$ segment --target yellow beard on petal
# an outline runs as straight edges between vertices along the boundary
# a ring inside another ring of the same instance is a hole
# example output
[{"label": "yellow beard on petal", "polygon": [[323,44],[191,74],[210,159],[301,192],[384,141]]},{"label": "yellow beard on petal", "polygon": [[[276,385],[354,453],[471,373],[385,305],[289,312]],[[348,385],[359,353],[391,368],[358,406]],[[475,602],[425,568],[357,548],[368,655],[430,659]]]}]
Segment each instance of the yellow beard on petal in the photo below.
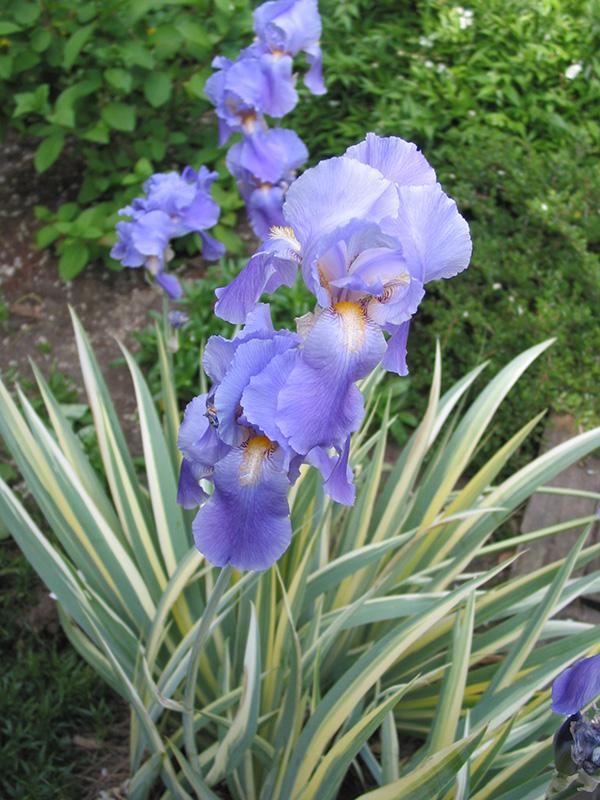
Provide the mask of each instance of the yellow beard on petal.
[{"label": "yellow beard on petal", "polygon": [[336,303],[333,307],[334,311],[341,318],[345,349],[350,352],[356,352],[362,348],[365,337],[367,320],[363,310],[359,304],[348,301],[343,301]]},{"label": "yellow beard on petal", "polygon": [[265,436],[258,435],[252,437],[245,442],[243,446],[244,450],[239,471],[239,481],[242,486],[254,485],[260,478],[264,461],[267,457],[275,451],[277,444],[273,442]]}]

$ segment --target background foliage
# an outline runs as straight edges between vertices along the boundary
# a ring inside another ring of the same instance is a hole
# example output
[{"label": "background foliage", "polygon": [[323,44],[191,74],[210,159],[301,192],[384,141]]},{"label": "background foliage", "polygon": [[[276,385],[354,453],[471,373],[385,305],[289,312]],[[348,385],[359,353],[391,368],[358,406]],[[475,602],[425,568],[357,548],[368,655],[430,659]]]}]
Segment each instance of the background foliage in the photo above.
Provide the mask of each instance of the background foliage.
[{"label": "background foliage", "polygon": [[[461,27],[461,8],[443,0],[425,0],[416,4],[394,0],[321,0],[327,96],[304,98],[287,122],[306,140],[313,161],[338,153],[369,130],[417,141],[435,167],[443,184],[470,220],[475,247],[472,267],[460,280],[433,284],[416,320],[410,344],[411,387],[405,400],[414,411],[422,409],[427,373],[419,365],[430,363],[434,339],[440,337],[450,379],[487,356],[497,363],[550,334],[559,336],[558,347],[533,370],[532,381],[519,387],[505,414],[528,416],[541,404],[574,414],[584,426],[594,421],[593,388],[600,381],[600,329],[592,322],[600,301],[600,167],[597,160],[600,130],[593,108],[600,98],[600,62],[595,47],[599,23],[590,0],[471,1],[471,24]],[[1,125],[39,137],[36,165],[43,172],[57,159],[78,159],[83,177],[76,197],[56,212],[40,208],[39,245],[58,247],[61,275],[70,279],[94,257],[107,259],[116,210],[138,192],[142,181],[154,170],[216,161],[223,178],[215,193],[224,210],[218,233],[234,255],[244,249],[235,231],[242,209],[215,142],[216,126],[201,90],[215,53],[234,53],[250,39],[250,5],[247,0],[146,3],[126,1],[45,4],[36,1],[10,4],[0,25]],[[192,307],[212,302],[212,290],[231,272],[231,264],[224,264],[225,275],[213,269],[203,289],[192,289]],[[190,395],[192,350],[176,359],[176,378]],[[212,315],[201,310],[193,323],[199,340],[217,331]],[[581,73],[570,81],[564,73],[571,64],[582,64]],[[145,355],[155,364],[156,344],[147,338]],[[192,255],[197,247],[190,238],[178,255]]]}]

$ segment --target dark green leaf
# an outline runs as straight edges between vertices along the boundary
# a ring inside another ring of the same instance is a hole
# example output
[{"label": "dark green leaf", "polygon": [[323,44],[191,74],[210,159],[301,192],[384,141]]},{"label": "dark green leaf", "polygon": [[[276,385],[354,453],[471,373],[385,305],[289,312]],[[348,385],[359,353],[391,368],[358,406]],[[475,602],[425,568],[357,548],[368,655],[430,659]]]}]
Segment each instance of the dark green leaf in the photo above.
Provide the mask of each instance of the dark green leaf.
[{"label": "dark green leaf", "polygon": [[101,114],[102,118],[109,127],[119,131],[130,132],[134,130],[136,122],[136,116],[134,108],[123,103],[115,102],[111,102],[102,109]]},{"label": "dark green leaf", "polygon": [[71,241],[65,245],[61,254],[59,262],[59,274],[62,280],[70,280],[80,273],[87,263],[89,253],[86,245],[77,241]]},{"label": "dark green leaf", "polygon": [[78,57],[80,52],[91,36],[95,27],[94,23],[81,28],[71,35],[64,48],[63,59],[63,66],[66,71],[71,69]]},{"label": "dark green leaf", "polygon": [[149,75],[144,84],[144,94],[149,103],[155,108],[163,105],[169,100],[171,93],[171,79],[164,73],[154,72]]},{"label": "dark green leaf", "polygon": [[56,132],[41,142],[36,151],[34,158],[34,164],[37,172],[41,173],[48,169],[56,160],[62,151],[65,139],[63,132]]},{"label": "dark green leaf", "polygon": [[127,94],[131,90],[132,84],[132,76],[130,72],[121,68],[113,68],[105,70],[104,75],[107,82],[113,87]]}]

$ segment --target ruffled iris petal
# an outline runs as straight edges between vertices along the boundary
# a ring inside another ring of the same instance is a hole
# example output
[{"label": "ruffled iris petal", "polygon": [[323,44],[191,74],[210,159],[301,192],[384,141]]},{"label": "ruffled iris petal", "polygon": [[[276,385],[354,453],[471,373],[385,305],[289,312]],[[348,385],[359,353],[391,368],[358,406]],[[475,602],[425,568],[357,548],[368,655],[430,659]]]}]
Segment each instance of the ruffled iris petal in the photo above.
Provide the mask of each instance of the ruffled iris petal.
[{"label": "ruffled iris petal", "polygon": [[245,448],[236,448],[225,458],[216,465],[213,476],[215,488],[214,493],[198,513],[193,524],[195,545],[211,563],[220,567],[230,564],[239,570],[264,570],[271,566],[285,551],[291,539],[291,527],[287,497],[289,485],[285,470],[279,465],[276,456],[268,453],[262,442],[251,439]]},{"label": "ruffled iris petal", "polygon": [[288,190],[284,207],[284,216],[302,245],[304,257],[309,257],[308,251],[319,246],[321,238],[346,225],[352,220],[379,222],[386,217],[396,215],[398,208],[397,189],[376,170],[353,159],[339,157],[323,161],[299,177]]},{"label": "ruffled iris petal", "polygon": [[421,185],[436,184],[436,173],[414,143],[406,141],[398,137],[380,137],[373,133],[368,133],[365,140],[356,145],[349,147],[345,153],[346,157],[355,159],[376,169],[386,178],[401,186],[408,185]]},{"label": "ruffled iris petal", "polygon": [[259,40],[274,50],[278,50],[288,53],[293,56],[306,49],[319,40],[321,33],[321,21],[318,10],[317,0],[271,0],[258,6],[253,13],[254,30]]},{"label": "ruffled iris petal", "polygon": [[255,176],[258,180],[275,184],[291,171],[298,169],[308,159],[308,151],[300,138],[294,131],[280,128],[274,128],[267,131],[257,131],[231,147],[227,157],[227,167],[236,177],[242,169]]},{"label": "ruffled iris petal", "polygon": [[260,57],[264,83],[260,109],[266,114],[272,117],[279,118],[284,116],[294,108],[298,101],[298,95],[294,85],[292,74],[293,63],[291,57],[286,55],[282,56],[267,53]]},{"label": "ruffled iris petal", "polygon": [[552,710],[560,714],[571,715],[580,711],[600,694],[600,654],[579,661],[568,668],[555,679],[552,688]]},{"label": "ruffled iris petal", "polygon": [[249,314],[243,327],[232,340],[221,336],[211,336],[208,341],[203,354],[203,369],[211,380],[216,384],[222,381],[237,349],[241,343],[254,338],[268,339],[273,337],[274,331],[270,313],[270,305],[261,303]]},{"label": "ruffled iris petal", "polygon": [[469,264],[472,248],[468,224],[458,211],[455,202],[446,195],[438,184],[432,186],[400,187],[398,191],[400,203],[397,219],[386,221],[385,228],[387,232],[399,238],[402,243],[404,254],[412,274],[424,283],[435,279],[452,277],[466,268]]}]

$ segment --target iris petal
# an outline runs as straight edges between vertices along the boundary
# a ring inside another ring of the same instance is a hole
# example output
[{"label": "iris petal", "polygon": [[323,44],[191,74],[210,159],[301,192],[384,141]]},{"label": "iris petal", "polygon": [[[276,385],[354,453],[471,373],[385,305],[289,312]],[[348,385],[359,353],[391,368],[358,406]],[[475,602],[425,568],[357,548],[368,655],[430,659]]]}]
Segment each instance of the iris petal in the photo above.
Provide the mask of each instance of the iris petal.
[{"label": "iris petal", "polygon": [[345,155],[375,168],[386,178],[401,186],[406,185],[415,185],[436,184],[436,173],[414,143],[406,141],[398,137],[380,137],[373,133],[368,133],[365,139],[358,144],[348,148]]},{"label": "iris petal", "polygon": [[408,375],[407,358],[407,343],[410,325],[410,319],[399,325],[387,325],[386,329],[391,332],[391,336],[387,343],[387,347],[386,352],[382,360],[382,366],[388,371],[396,373],[402,376]]},{"label": "iris petal", "polygon": [[287,194],[283,213],[303,248],[303,255],[308,256],[307,251],[317,246],[317,240],[348,224],[351,219],[378,222],[387,217],[395,215],[398,209],[398,200],[396,188],[376,170],[353,159],[340,157],[326,160],[303,173],[292,185]]},{"label": "iris petal", "polygon": [[446,195],[438,184],[432,186],[400,187],[398,191],[400,202],[399,212],[397,218],[386,222],[385,228],[387,232],[398,237],[402,243],[404,254],[412,274],[424,283],[436,279],[453,277],[469,265],[472,248],[468,224],[458,211],[455,202]]},{"label": "iris petal", "polygon": [[242,395],[251,378],[262,371],[274,357],[289,349],[296,347],[300,340],[297,336],[287,331],[281,331],[269,339],[252,339],[241,344],[236,350],[230,365],[222,381],[217,388],[214,397],[214,403],[219,424],[218,430],[220,439],[232,445],[239,444],[244,435],[243,427],[237,423],[243,411],[241,404]]},{"label": "iris petal", "polygon": [[250,440],[245,448],[236,448],[214,468],[215,492],[197,514],[193,524],[193,530],[196,546],[213,565],[222,567],[229,564],[240,570],[264,570],[271,566],[285,551],[291,539],[291,527],[287,497],[289,485],[286,473],[269,452],[264,437],[254,437],[256,441]]},{"label": "iris petal", "polygon": [[323,311],[315,321],[298,356],[297,361],[278,397],[277,424],[295,452],[305,454],[317,446],[341,446],[350,433],[358,429],[364,413],[362,397],[354,382],[368,374],[381,359],[386,347],[382,331],[365,317],[358,305],[351,303],[338,303],[335,309]]},{"label": "iris petal", "polygon": [[251,258],[246,267],[227,286],[216,289],[215,293],[218,299],[215,308],[215,313],[220,317],[232,323],[242,323],[258,302],[262,293],[268,288],[272,292],[281,285],[294,286],[297,270],[297,264],[293,261],[280,258],[270,252],[260,252]]},{"label": "iris petal", "polygon": [[571,715],[580,711],[600,694],[600,654],[580,660],[565,670],[555,679],[552,689],[552,710],[560,714]]}]

